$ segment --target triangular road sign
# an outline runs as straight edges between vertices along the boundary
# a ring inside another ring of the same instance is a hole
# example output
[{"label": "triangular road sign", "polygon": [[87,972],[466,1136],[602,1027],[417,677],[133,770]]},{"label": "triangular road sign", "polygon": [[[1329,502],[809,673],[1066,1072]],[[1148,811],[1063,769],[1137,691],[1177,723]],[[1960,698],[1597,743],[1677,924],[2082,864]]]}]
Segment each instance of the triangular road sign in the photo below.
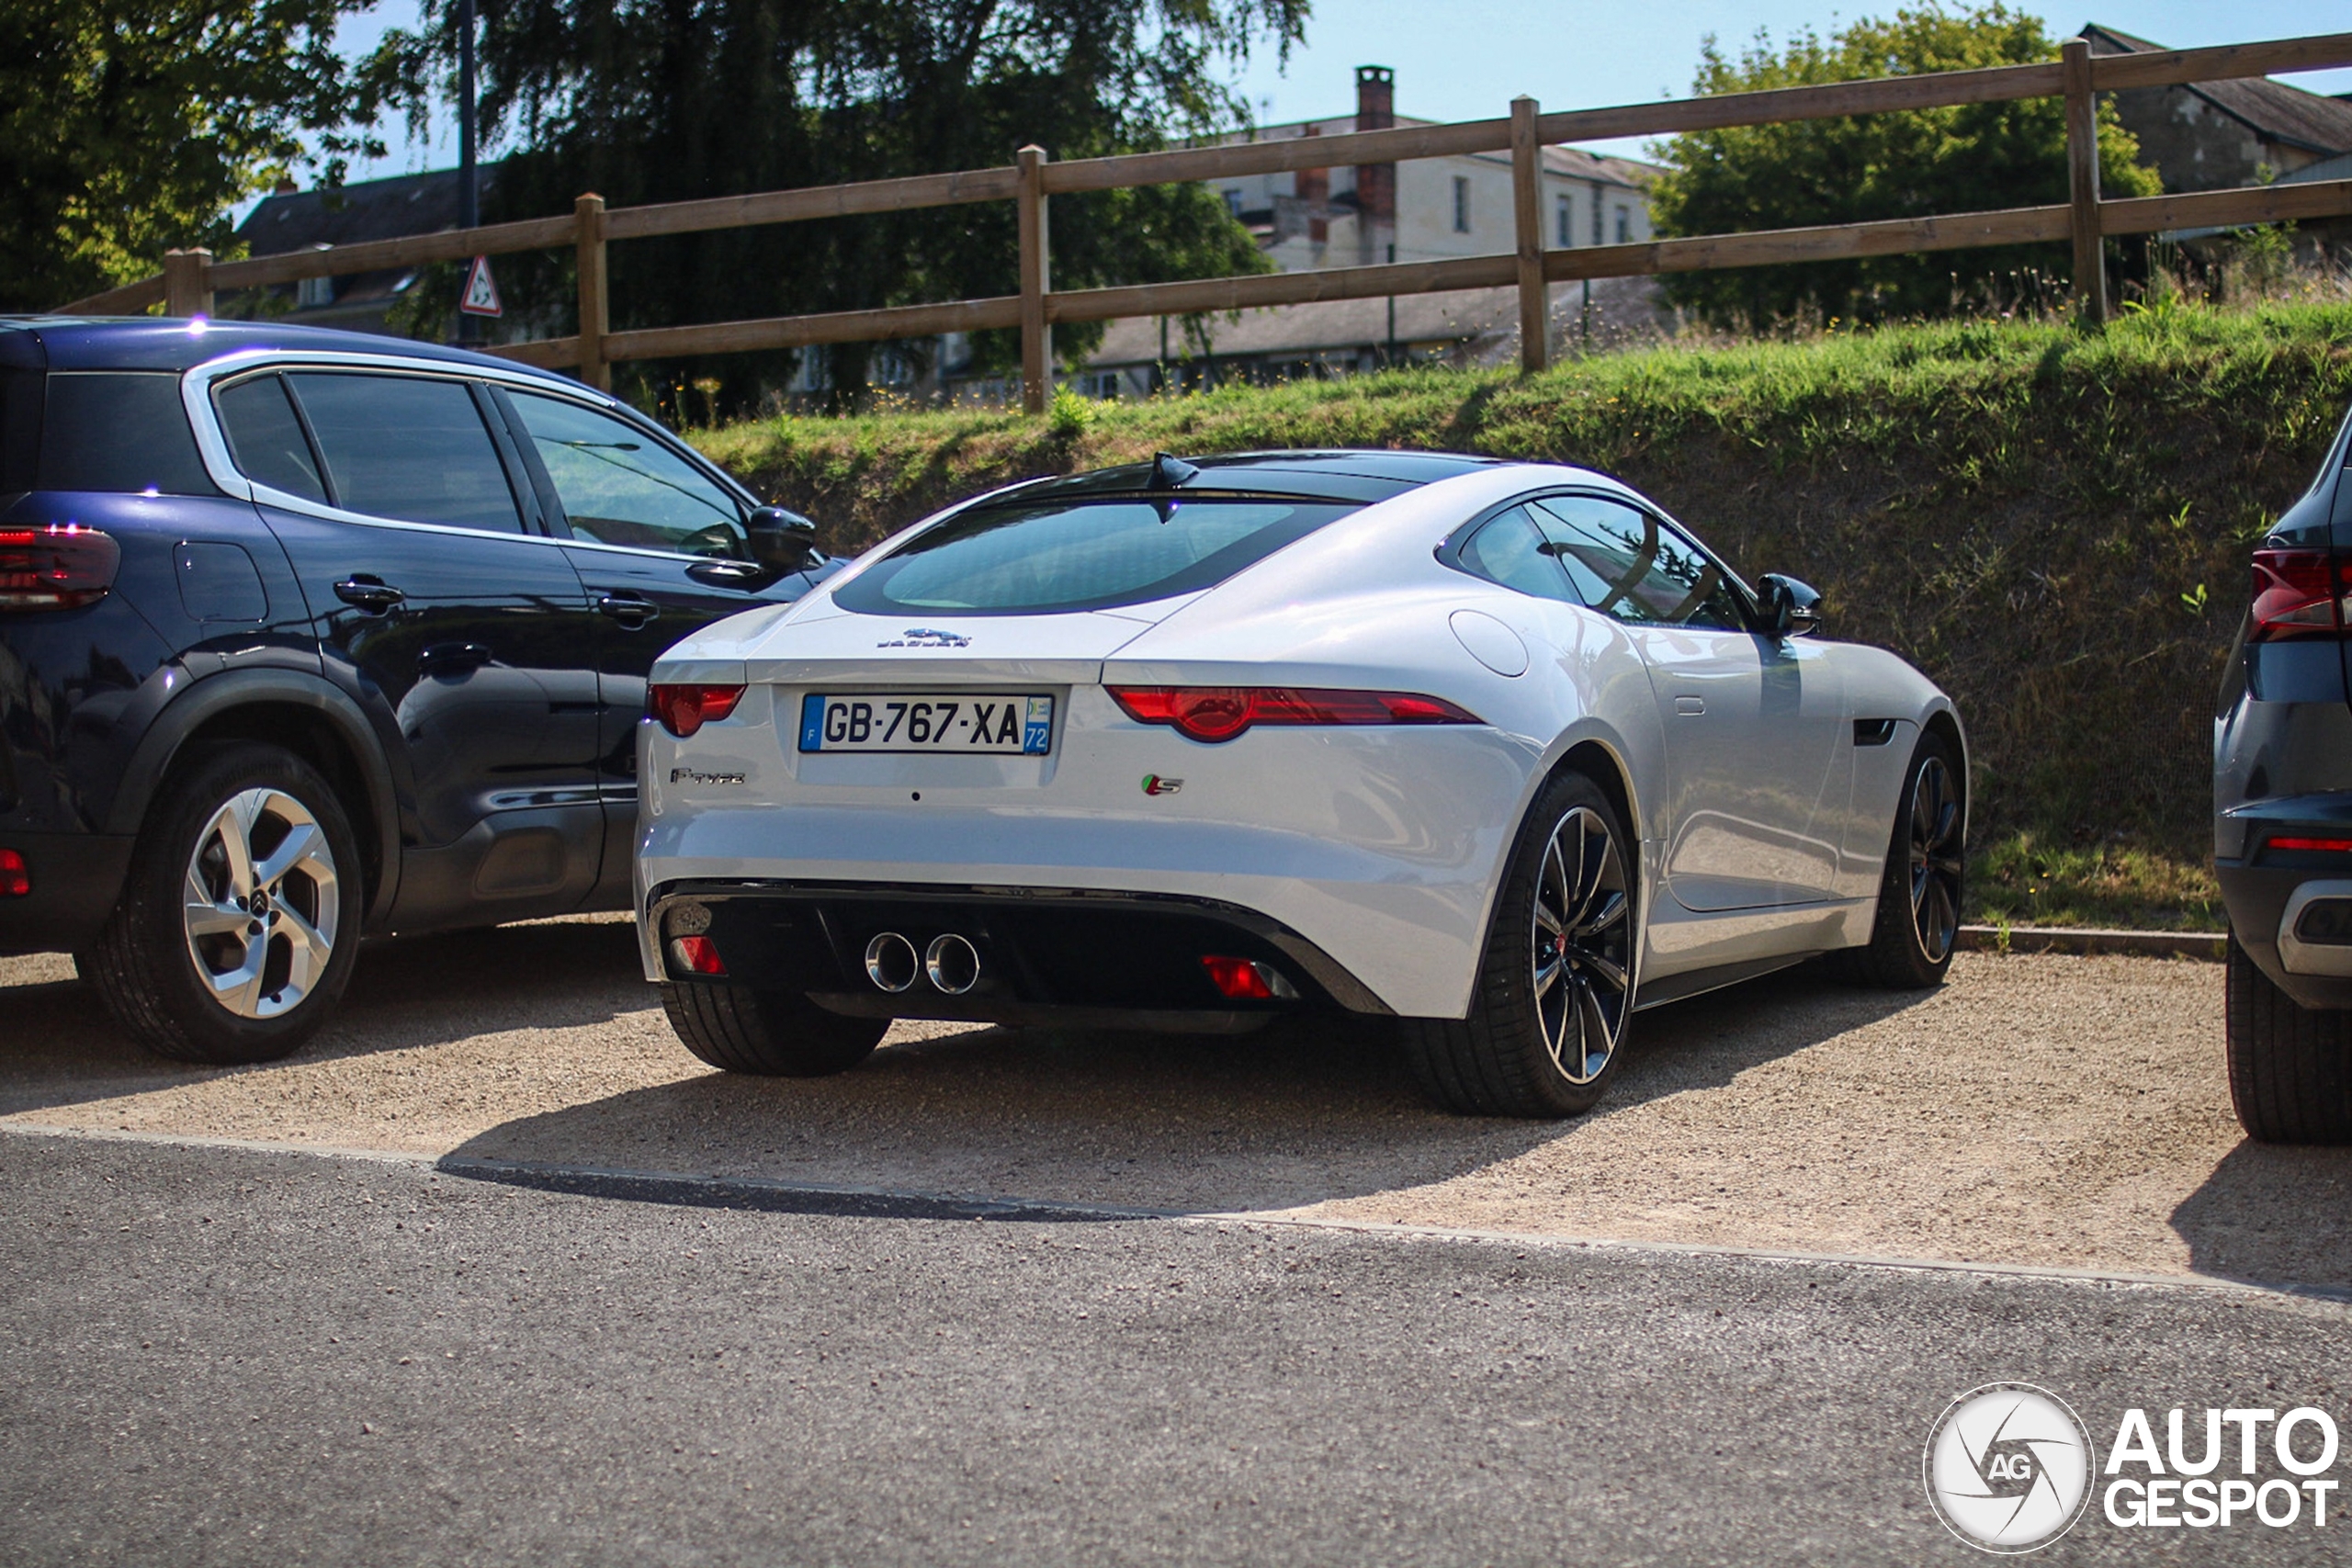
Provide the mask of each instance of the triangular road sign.
[{"label": "triangular road sign", "polygon": [[492,275],[488,256],[476,256],[472,262],[462,291],[458,309],[462,313],[494,318],[503,316],[503,306]]}]

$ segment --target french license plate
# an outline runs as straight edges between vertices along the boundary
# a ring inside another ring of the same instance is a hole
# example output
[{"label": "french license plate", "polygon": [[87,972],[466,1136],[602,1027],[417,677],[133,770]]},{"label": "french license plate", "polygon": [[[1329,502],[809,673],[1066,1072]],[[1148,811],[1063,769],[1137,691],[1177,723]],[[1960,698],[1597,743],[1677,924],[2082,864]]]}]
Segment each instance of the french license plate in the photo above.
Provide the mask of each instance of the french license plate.
[{"label": "french license plate", "polygon": [[812,694],[804,695],[798,748],[801,752],[882,752],[1046,754],[1050,749],[1054,698],[1036,694]]}]

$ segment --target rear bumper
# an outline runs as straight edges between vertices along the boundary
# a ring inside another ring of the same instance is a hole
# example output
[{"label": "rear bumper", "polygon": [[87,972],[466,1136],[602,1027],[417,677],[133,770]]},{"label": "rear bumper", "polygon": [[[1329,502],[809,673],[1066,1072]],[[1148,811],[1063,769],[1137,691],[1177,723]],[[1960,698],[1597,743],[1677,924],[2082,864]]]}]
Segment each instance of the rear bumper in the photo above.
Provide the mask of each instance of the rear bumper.
[{"label": "rear bumper", "polygon": [[95,834],[29,834],[0,831],[0,847],[14,850],[25,857],[31,883],[30,894],[18,897],[0,897],[0,953],[73,952],[93,942],[116,904],[128,869],[133,839]]},{"label": "rear bumper", "polygon": [[2352,838],[2352,792],[2260,800],[2222,812],[2217,835],[2241,847],[2241,855],[2215,860],[2216,873],[2233,933],[2252,961],[2299,1005],[2312,1009],[2352,1009],[2352,945],[2299,941],[2293,926],[2300,924],[2306,939],[2313,933],[2313,923],[2302,919],[2313,901],[2352,897],[2352,854],[2282,852],[2270,849],[2270,840],[2282,835]]},{"label": "rear bumper", "polygon": [[[664,884],[652,890],[641,926],[650,976],[693,983],[697,977],[667,959],[667,943],[678,936],[705,936],[715,947],[730,980],[807,995],[831,1010],[855,1015],[1216,1032],[1252,1028],[1281,1013],[1317,1008],[1382,1015],[1390,1010],[1370,988],[1321,949],[1274,919],[1216,900],[1063,889],[924,888],[728,879]],[[961,994],[947,995],[919,972],[903,990],[887,991],[866,971],[867,946],[887,932],[903,936],[916,953],[951,934],[969,942],[979,956],[978,983]],[[1200,959],[1210,953],[1252,960],[1279,974],[1295,996],[1255,1000],[1227,999],[1211,983]]]}]

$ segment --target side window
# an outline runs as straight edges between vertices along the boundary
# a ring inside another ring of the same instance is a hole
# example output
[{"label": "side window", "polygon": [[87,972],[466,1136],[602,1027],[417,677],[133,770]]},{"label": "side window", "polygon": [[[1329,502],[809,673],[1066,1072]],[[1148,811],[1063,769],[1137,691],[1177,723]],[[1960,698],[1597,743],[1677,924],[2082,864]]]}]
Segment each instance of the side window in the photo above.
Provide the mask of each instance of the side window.
[{"label": "side window", "polygon": [[333,502],[345,509],[390,518],[494,531],[522,532],[522,524],[504,468],[467,384],[454,380],[387,375],[316,372],[288,376],[315,436]]},{"label": "side window", "polygon": [[573,535],[595,542],[711,557],[743,557],[747,539],[738,502],[696,468],[644,432],[620,420],[562,399],[508,389],[504,390],[551,481]]},{"label": "side window", "polygon": [[220,493],[203,466],[181,399],[179,378],[167,372],[51,372],[47,376],[46,404],[37,470],[37,489],[61,491],[207,495]]},{"label": "side window", "polygon": [[1546,497],[1532,504],[1545,536],[1544,548],[1565,567],[1579,598],[1589,606],[1630,623],[1691,626],[1734,630],[1746,629],[1736,594],[1720,570],[1702,550],[1663,521],[1625,504],[1593,497]]},{"label": "side window", "polygon": [[1539,597],[1577,602],[1568,579],[1546,550],[1544,538],[1526,506],[1515,506],[1487,521],[1460,549],[1457,558],[1465,570],[1507,587]]},{"label": "side window", "polygon": [[238,382],[220,390],[214,398],[223,430],[239,470],[258,483],[322,503],[328,501],[308,437],[301,427],[281,379],[273,374]]}]

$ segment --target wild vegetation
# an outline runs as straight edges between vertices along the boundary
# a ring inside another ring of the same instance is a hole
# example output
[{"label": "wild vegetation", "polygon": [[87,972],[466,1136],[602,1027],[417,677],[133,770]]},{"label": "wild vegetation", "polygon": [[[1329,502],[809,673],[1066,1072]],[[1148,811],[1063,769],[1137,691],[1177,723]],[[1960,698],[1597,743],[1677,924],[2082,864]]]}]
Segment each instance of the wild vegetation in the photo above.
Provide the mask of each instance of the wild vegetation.
[{"label": "wild vegetation", "polygon": [[1044,420],[997,411],[900,412],[836,419],[779,417],[694,431],[692,438],[763,492],[819,517],[835,548],[854,549],[953,499],[1018,478],[1148,457],[1278,446],[1350,446],[1464,450],[1585,465],[1623,477],[1698,528],[1746,572],[1791,571],[1825,591],[1832,634],[1895,648],[1951,690],[1970,729],[1976,790],[1973,914],[2035,923],[2130,921],[2209,927],[2219,919],[2206,859],[2211,701],[2246,598],[2247,550],[2307,484],[2352,395],[2352,304],[2307,302],[2216,311],[2165,299],[2094,333],[2052,322],[1968,321],[1825,334],[1806,341],[1667,347],[1572,363],[1538,377],[1429,369],[1121,404],[1062,398]]}]

